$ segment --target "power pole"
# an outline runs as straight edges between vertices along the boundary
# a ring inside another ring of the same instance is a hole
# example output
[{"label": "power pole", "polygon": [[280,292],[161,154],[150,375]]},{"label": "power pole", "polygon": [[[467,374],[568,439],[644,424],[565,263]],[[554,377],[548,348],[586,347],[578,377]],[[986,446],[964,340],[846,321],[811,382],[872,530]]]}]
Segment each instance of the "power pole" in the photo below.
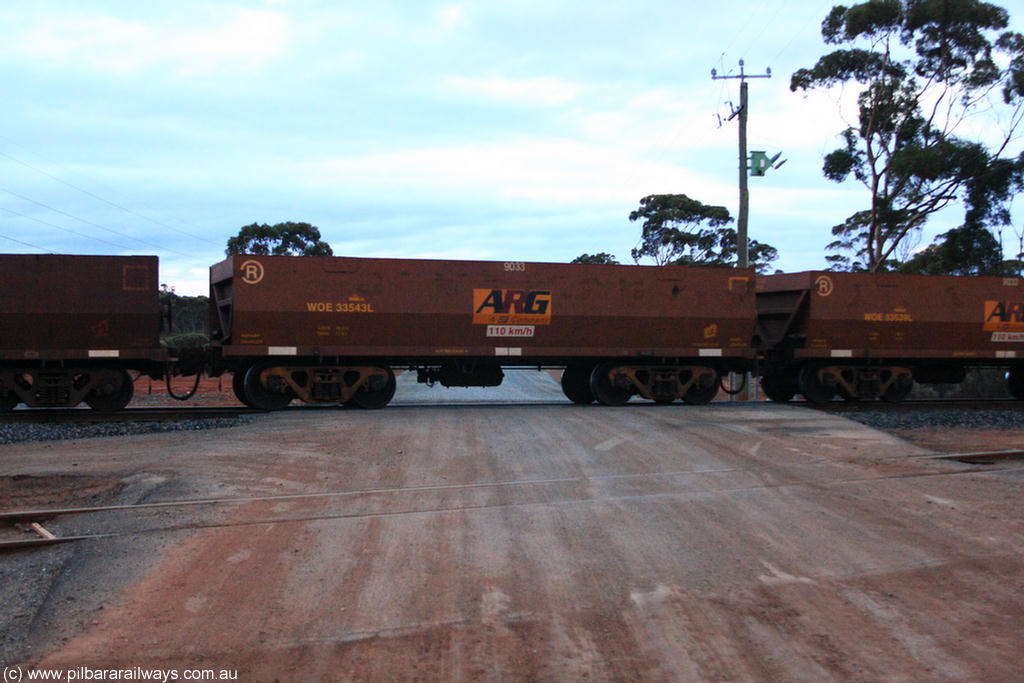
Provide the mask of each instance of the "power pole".
[{"label": "power pole", "polygon": [[740,79],[740,104],[738,109],[733,111],[730,120],[739,115],[739,176],[740,200],[737,229],[738,267],[745,268],[749,267],[748,246],[748,228],[749,194],[747,185],[748,175],[747,144],[748,92],[747,78],[771,78],[771,68],[766,69],[766,74],[754,75],[744,73],[744,63],[742,58],[739,62],[740,71],[739,75],[728,75],[718,76],[716,69],[711,70],[713,80]]}]

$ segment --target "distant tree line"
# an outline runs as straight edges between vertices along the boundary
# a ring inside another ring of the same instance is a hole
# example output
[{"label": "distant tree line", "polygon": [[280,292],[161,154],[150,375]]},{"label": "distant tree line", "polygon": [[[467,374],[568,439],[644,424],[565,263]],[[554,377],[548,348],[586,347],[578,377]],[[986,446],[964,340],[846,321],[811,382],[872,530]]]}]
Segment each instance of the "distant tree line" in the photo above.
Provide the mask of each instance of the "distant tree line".
[{"label": "distant tree line", "polygon": [[159,296],[162,310],[164,333],[208,333],[208,296],[188,296],[178,295],[172,288],[162,284]]}]

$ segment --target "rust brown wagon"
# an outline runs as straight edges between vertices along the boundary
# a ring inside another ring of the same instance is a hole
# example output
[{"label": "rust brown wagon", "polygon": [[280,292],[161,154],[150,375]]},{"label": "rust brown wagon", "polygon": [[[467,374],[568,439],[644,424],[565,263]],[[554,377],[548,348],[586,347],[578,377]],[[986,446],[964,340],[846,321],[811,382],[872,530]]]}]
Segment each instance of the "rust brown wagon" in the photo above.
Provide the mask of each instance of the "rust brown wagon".
[{"label": "rust brown wagon", "polygon": [[761,384],[768,397],[785,402],[799,392],[812,402],[827,402],[837,394],[847,399],[879,398],[898,402],[907,396],[915,380],[924,383],[963,382],[966,368],[974,366],[1008,366],[1009,389],[1017,399],[1024,399],[1024,278],[930,276],[820,272],[768,275],[757,280],[758,338],[765,358]]},{"label": "rust brown wagon", "polygon": [[161,317],[158,295],[158,258],[148,256],[0,255],[0,410],[9,410],[21,402],[32,407],[71,407],[83,401],[95,409],[112,410],[123,408],[130,400],[134,391],[129,369],[160,377],[168,355],[159,345]]},{"label": "rust brown wagon", "polygon": [[318,257],[233,256],[211,268],[211,327],[216,343],[216,371],[232,370],[236,394],[246,403],[264,409],[281,408],[295,398],[312,403],[350,403],[369,408],[385,406],[395,392],[394,367],[405,367],[417,373],[419,381],[450,386],[492,386],[501,383],[504,368],[563,366],[562,388],[572,401],[621,404],[635,394],[656,401],[707,402],[716,394],[721,373],[746,368],[754,353],[750,343],[754,324],[754,272],[724,268],[677,268],[534,263]]}]

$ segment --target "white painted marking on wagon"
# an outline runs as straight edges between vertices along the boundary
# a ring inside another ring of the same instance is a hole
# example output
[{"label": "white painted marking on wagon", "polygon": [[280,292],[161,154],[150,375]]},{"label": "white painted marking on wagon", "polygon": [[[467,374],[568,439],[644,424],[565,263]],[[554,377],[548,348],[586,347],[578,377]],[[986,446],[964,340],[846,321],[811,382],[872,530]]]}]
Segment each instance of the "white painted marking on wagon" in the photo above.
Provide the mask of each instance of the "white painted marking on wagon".
[{"label": "white painted marking on wagon", "polygon": [[831,350],[831,357],[842,358],[851,358],[853,354],[852,350],[836,349]]},{"label": "white painted marking on wagon", "polygon": [[88,352],[88,357],[93,358],[115,358],[119,357],[119,350],[113,349],[90,349]]},{"label": "white painted marking on wagon", "polygon": [[715,349],[699,349],[698,353],[700,357],[720,357],[724,354],[721,348]]},{"label": "white painted marking on wagon", "polygon": [[291,346],[269,346],[267,351],[268,355],[289,355],[293,356],[297,355],[297,347]]}]

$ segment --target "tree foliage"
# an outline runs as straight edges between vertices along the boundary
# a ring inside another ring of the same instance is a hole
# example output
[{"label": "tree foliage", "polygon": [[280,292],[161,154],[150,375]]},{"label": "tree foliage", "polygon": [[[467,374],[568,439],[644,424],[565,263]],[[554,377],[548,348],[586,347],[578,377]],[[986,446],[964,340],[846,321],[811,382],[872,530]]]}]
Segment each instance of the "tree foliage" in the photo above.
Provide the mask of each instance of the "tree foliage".
[{"label": "tree foliage", "polygon": [[[891,265],[902,240],[919,232],[930,216],[961,198],[965,203],[965,225],[998,227],[1009,221],[1008,206],[1015,165],[1019,172],[1019,161],[1002,158],[1024,116],[1024,36],[1005,30],[1010,17],[1005,9],[979,0],[868,0],[857,5],[833,7],[821,26],[824,43],[841,47],[821,57],[813,67],[796,71],[791,78],[791,91],[860,84],[856,122],[843,130],[841,146],[824,157],[823,174],[832,181],[843,182],[852,176],[870,191],[870,206],[832,229],[836,239],[830,246],[832,266],[849,269],[880,270]],[[974,139],[964,136],[968,121],[996,122],[1000,137],[993,143],[979,135]]]},{"label": "tree foliage", "polygon": [[[643,220],[640,246],[633,249],[631,255],[637,263],[643,258],[652,258],[657,265],[703,265],[732,266],[737,262],[737,231],[727,226],[733,221],[726,207],[706,205],[683,194],[648,195],[641,200],[639,208],[629,214],[630,221]],[[760,272],[764,272],[777,257],[777,249],[750,239],[748,247],[749,262]]]},{"label": "tree foliage", "polygon": [[188,296],[178,295],[172,287],[162,283],[159,294],[159,299],[163,316],[163,326],[162,333],[172,334],[191,333],[207,334],[208,330],[208,296]]},{"label": "tree foliage", "polygon": [[241,228],[238,235],[228,240],[226,251],[227,255],[238,254],[313,256],[332,256],[333,252],[330,246],[322,240],[319,229],[308,223],[284,222],[272,225],[252,223]]},{"label": "tree foliage", "polygon": [[605,252],[601,252],[592,255],[587,253],[582,254],[570,262],[573,264],[587,264],[610,265],[616,265],[620,263],[613,255]]},{"label": "tree foliage", "polygon": [[998,275],[1002,273],[1002,259],[1000,246],[990,231],[980,226],[971,227],[963,226],[949,231],[939,236],[933,244],[922,250],[897,268],[899,272],[916,274],[937,275]]}]

